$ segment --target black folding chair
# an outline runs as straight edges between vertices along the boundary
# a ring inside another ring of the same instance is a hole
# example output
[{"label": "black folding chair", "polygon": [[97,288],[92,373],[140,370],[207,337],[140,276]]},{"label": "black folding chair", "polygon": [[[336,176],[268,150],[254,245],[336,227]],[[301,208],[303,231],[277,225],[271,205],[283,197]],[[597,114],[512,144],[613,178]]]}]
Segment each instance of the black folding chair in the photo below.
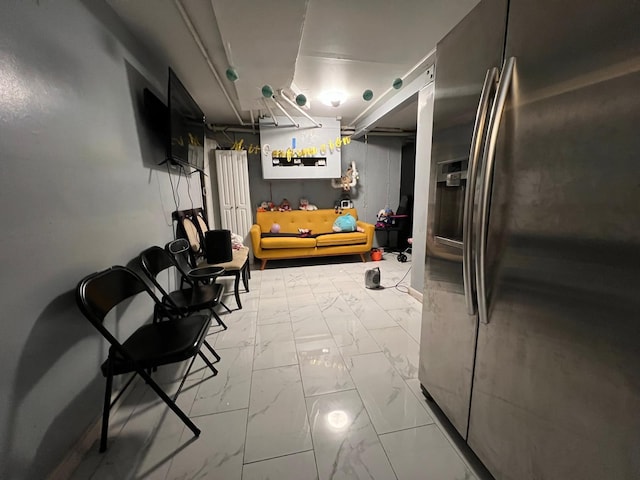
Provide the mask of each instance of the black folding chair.
[{"label": "black folding chair", "polygon": [[[120,341],[105,325],[105,317],[116,305],[145,291],[159,308],[163,308],[160,301],[142,279],[134,272],[126,267],[114,266],[109,269],[89,275],[79,282],[76,291],[77,304],[84,315],[110,344],[108,357],[100,368],[106,379],[100,447],[100,452],[106,451],[110,410],[138,374],[178,416],[197,437],[201,431],[175,403],[194,362],[199,355],[216,376],[217,370],[201,350],[203,344],[219,359],[216,353],[206,341],[205,337],[211,324],[211,319],[207,315],[197,314],[174,319],[168,312],[163,312],[159,315],[163,320],[145,324],[136,329],[126,340]],[[159,366],[181,362],[191,360],[175,395],[171,399],[152,378],[148,372]],[[113,401],[111,401],[113,376],[128,373],[135,373]]]},{"label": "black folding chair", "polygon": [[[144,272],[162,296],[162,303],[165,308],[180,315],[188,315],[205,310],[209,311],[223,329],[227,329],[226,325],[215,311],[215,307],[220,304],[223,291],[223,285],[215,283],[206,284],[197,282],[181,271],[172,255],[159,246],[153,246],[141,252],[140,259]],[[160,273],[173,267],[176,268],[181,277],[181,288],[170,293],[161,285],[157,278]],[[183,287],[186,282],[187,286]]]}]

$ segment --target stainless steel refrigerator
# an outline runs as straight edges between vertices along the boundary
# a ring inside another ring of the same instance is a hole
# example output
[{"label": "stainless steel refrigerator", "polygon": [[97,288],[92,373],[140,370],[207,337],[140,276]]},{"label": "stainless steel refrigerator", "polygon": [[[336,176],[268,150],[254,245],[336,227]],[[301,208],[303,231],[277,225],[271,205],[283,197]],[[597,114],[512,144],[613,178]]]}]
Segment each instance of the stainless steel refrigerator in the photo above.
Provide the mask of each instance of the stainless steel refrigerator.
[{"label": "stainless steel refrigerator", "polygon": [[497,479],[640,479],[640,1],[483,0],[437,45],[434,116],[419,377],[425,394],[433,399],[486,467]]}]

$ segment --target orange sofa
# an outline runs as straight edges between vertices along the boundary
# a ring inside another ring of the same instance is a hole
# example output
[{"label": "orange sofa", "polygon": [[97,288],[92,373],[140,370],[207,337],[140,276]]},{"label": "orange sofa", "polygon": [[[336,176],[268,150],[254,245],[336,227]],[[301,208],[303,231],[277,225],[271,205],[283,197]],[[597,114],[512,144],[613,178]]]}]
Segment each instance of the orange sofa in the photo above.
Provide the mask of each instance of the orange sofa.
[{"label": "orange sofa", "polygon": [[[256,212],[256,221],[250,231],[254,257],[262,260],[261,269],[264,269],[268,260],[300,258],[319,256],[348,255],[360,255],[362,261],[366,262],[365,254],[372,249],[375,226],[358,220],[356,209],[344,209],[342,215],[349,213],[357,220],[357,224],[364,232],[346,232],[334,233],[332,229],[335,219],[340,215],[333,209],[320,209],[315,211],[297,210],[281,212]],[[280,230],[276,235],[270,232],[271,228],[274,223],[280,224]],[[306,236],[300,234],[299,229],[305,229],[310,230],[310,235]]]}]

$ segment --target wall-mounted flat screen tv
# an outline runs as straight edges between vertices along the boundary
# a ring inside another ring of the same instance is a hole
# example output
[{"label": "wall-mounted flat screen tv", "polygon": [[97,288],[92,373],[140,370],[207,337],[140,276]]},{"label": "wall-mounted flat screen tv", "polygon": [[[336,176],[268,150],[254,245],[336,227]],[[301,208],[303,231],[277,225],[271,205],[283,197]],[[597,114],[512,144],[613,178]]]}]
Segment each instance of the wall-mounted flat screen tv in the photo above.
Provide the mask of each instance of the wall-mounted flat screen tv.
[{"label": "wall-mounted flat screen tv", "polygon": [[205,117],[201,109],[179,79],[173,70],[169,67],[168,92],[169,132],[169,138],[167,148],[167,160],[180,165],[193,168],[200,171],[204,171],[204,157]]}]

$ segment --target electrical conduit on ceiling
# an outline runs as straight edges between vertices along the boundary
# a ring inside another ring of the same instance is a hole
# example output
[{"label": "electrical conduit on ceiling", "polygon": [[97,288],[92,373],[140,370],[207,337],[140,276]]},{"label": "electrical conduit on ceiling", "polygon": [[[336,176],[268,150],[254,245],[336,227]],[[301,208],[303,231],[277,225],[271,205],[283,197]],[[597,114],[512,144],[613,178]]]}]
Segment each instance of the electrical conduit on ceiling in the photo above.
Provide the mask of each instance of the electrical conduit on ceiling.
[{"label": "electrical conduit on ceiling", "polygon": [[316,127],[321,128],[323,124],[321,124],[316,121],[309,115],[301,109],[301,108],[288,98],[287,98],[285,94],[280,89],[280,98],[281,98],[288,104],[312,122]]},{"label": "electrical conduit on ceiling", "polygon": [[224,95],[241,125],[243,126],[247,125],[242,119],[240,115],[215,68],[211,59],[200,37],[182,4],[181,0],[173,0],[181,16],[183,21],[188,29],[206,61],[209,68],[216,80]]},{"label": "electrical conduit on ceiling", "polygon": [[[422,67],[426,70],[428,66],[432,64],[435,57],[435,49],[427,54],[408,71],[401,77],[400,77],[403,82]],[[380,95],[356,117],[349,123],[355,126],[358,120],[359,120],[369,111],[375,106],[386,98],[389,93],[396,89],[392,85]]]},{"label": "electrical conduit on ceiling", "polygon": [[298,129],[300,125],[288,114],[284,108],[277,100],[275,96],[270,97],[276,105],[281,111],[292,123]]}]

